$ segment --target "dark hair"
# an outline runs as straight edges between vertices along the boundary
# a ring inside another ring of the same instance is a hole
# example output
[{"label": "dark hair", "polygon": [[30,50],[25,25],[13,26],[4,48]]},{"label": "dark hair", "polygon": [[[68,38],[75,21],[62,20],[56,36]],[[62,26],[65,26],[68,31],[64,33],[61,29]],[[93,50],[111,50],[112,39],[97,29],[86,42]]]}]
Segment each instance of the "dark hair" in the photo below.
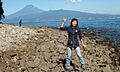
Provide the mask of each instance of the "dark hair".
[{"label": "dark hair", "polygon": [[73,21],[77,21],[77,25],[75,27],[79,26],[78,25],[78,19],[74,18],[71,20],[71,27],[73,27],[72,23]]}]

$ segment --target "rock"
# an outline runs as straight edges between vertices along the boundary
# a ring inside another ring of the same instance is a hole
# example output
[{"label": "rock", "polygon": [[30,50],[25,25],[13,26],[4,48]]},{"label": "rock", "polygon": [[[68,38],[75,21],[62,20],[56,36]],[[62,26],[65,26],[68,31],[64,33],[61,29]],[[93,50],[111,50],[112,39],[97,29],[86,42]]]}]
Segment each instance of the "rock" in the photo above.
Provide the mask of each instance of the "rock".
[{"label": "rock", "polygon": [[26,36],[27,35],[31,34],[29,32],[25,32]]},{"label": "rock", "polygon": [[36,40],[38,40],[38,38],[33,38]]},{"label": "rock", "polygon": [[111,59],[107,59],[107,63],[110,64],[112,63]]},{"label": "rock", "polygon": [[42,54],[44,55],[44,60],[47,62],[50,60],[51,54],[46,52],[47,53]]},{"label": "rock", "polygon": [[107,61],[107,59],[105,55],[103,55],[100,60],[102,61],[100,62],[106,63]]},{"label": "rock", "polygon": [[39,58],[35,58],[34,61],[35,66],[38,66],[40,63],[40,59]]},{"label": "rock", "polygon": [[48,52],[49,46],[51,45],[46,46],[48,45],[42,45],[40,48],[41,51],[44,52]]},{"label": "rock", "polygon": [[0,49],[0,57],[1,57],[3,53]]},{"label": "rock", "polygon": [[15,30],[10,31],[13,33],[11,34],[15,34]]},{"label": "rock", "polygon": [[110,50],[113,54],[115,51],[115,49],[114,48],[110,48]]},{"label": "rock", "polygon": [[52,63],[56,63],[59,59],[59,57],[58,56],[54,56],[53,54],[51,61]]},{"label": "rock", "polygon": [[60,49],[66,49],[66,47],[62,44],[57,44],[57,48]]},{"label": "rock", "polygon": [[13,61],[16,62],[17,62],[17,57],[13,57]]},{"label": "rock", "polygon": [[[36,32],[34,32],[36,31],[29,28],[25,27],[27,28],[23,27],[13,26],[5,24],[4,24],[2,28],[0,28],[0,32],[1,30],[0,35],[0,37],[3,39],[0,39],[1,44],[0,42],[0,51],[2,48],[2,50],[6,50],[10,48],[15,47],[16,48],[19,43],[19,46],[21,42],[18,41],[28,40],[31,36],[35,35]],[[4,45],[4,47],[1,46],[2,45]]]},{"label": "rock", "polygon": [[65,41],[63,36],[61,36],[58,40],[59,43],[64,43]]},{"label": "rock", "polygon": [[44,32],[46,30],[44,29],[39,29],[38,28],[37,33]]},{"label": "rock", "polygon": [[118,66],[118,72],[120,72],[120,66]]},{"label": "rock", "polygon": [[24,39],[26,40],[30,38],[26,35],[24,35]]},{"label": "rock", "polygon": [[103,67],[103,72],[113,72],[108,64],[104,69]]},{"label": "rock", "polygon": [[[0,71],[3,72],[66,72],[65,68],[64,68],[66,56],[67,40],[67,32],[63,31],[58,30],[60,29],[55,28],[51,28],[46,26],[44,27],[30,28],[32,27],[22,27],[7,25],[3,25],[0,29]],[[120,69],[119,64],[119,57],[116,56],[119,55],[119,53],[116,54],[116,50],[113,48],[109,46],[105,46],[97,43],[95,39],[99,37],[95,36],[93,37],[89,37],[89,35],[86,35],[83,39],[84,48],[81,47],[81,53],[84,59],[87,66],[87,69],[83,72],[119,72]],[[74,49],[72,49],[71,65],[73,66],[73,71],[71,72],[76,72],[83,71],[82,69],[80,65],[79,58],[78,58]],[[84,33],[92,35],[98,35],[99,33],[92,32],[87,29]]]},{"label": "rock", "polygon": [[54,67],[58,64],[54,63],[48,63],[48,65],[47,65],[49,69],[51,69],[56,68]]},{"label": "rock", "polygon": [[65,54],[65,50],[64,49],[60,49],[59,47],[57,54],[58,52],[61,56],[61,54]]},{"label": "rock", "polygon": [[21,67],[20,69],[19,67],[20,71],[25,72],[26,72],[26,68],[25,67]]},{"label": "rock", "polygon": [[25,60],[21,59],[23,60],[20,60],[20,66],[23,67],[27,64],[26,63]]},{"label": "rock", "polygon": [[27,63],[28,67],[34,68],[35,66],[34,62],[32,61],[30,61]]},{"label": "rock", "polygon": [[60,44],[58,45],[57,46],[59,55],[60,54],[64,54],[65,52],[66,47],[61,44]]},{"label": "rock", "polygon": [[46,72],[47,71],[49,70],[48,66],[45,64],[46,65],[41,65],[40,68],[41,70]]}]

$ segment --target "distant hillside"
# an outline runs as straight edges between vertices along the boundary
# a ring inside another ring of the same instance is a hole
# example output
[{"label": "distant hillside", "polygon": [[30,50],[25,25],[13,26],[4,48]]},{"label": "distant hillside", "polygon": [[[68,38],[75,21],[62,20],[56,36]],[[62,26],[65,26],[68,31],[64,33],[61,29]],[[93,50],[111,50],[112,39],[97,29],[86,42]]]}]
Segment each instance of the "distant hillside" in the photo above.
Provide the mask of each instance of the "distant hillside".
[{"label": "distant hillside", "polygon": [[86,19],[91,18],[110,18],[119,16],[117,15],[102,14],[97,14],[82,12],[78,11],[66,10],[61,9],[57,10],[53,10],[45,11],[38,8],[32,5],[29,5],[25,7],[17,12],[6,17],[5,21],[17,21],[21,19],[23,19],[25,21],[33,21],[48,20],[55,20],[60,19],[64,17],[69,18],[74,18],[74,17],[82,19],[85,19],[88,18]]},{"label": "distant hillside", "polygon": [[21,16],[29,15],[39,13],[44,12],[44,11],[32,5],[29,5],[25,7],[13,14],[7,16],[6,19],[15,19],[16,17],[21,18]]}]

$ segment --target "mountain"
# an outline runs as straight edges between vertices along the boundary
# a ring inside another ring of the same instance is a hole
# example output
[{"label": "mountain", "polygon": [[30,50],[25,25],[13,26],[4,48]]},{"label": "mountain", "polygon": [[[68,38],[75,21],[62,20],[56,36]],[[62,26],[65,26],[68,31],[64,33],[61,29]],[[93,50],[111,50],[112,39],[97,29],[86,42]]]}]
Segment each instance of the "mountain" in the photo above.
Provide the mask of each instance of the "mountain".
[{"label": "mountain", "polygon": [[22,18],[24,20],[31,20],[29,21],[33,20],[31,21],[40,20],[49,20],[53,19],[51,20],[56,19],[60,19],[64,17],[70,18],[77,17],[83,16],[81,17],[86,16],[90,16],[95,14],[86,13],[77,11],[68,10],[64,10],[60,9],[61,10],[53,10],[45,11],[41,13],[35,13],[30,15],[30,14],[18,16],[14,17],[16,18],[11,18],[11,20],[18,20]]},{"label": "mountain", "polygon": [[39,13],[44,12],[44,11],[32,5],[27,5],[27,6],[18,11],[17,12],[6,17],[6,19],[13,19],[17,17],[21,18],[21,16],[29,15]]},{"label": "mountain", "polygon": [[101,19],[106,18],[112,17],[116,17],[119,15],[115,15],[103,14],[97,14],[82,12],[78,11],[66,10],[61,9],[57,10],[53,10],[45,11],[38,8],[32,5],[29,5],[27,6],[15,13],[6,17],[5,21],[17,21],[21,19],[25,21],[33,21],[48,20],[58,20],[64,17],[69,18],[75,18],[73,17],[82,19],[97,18],[103,18]]}]

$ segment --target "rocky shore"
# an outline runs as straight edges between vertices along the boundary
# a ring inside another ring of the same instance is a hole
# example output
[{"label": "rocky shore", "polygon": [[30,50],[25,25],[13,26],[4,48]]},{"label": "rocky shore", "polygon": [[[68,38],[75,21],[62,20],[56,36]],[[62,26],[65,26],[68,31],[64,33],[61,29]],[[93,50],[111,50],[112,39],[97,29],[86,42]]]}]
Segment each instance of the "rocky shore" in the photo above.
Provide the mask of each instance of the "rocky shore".
[{"label": "rocky shore", "polygon": [[[0,24],[0,72],[67,72],[64,67],[66,55],[66,49],[67,37],[67,33],[66,31],[62,31],[56,28],[51,28],[46,26],[40,27],[21,27],[8,25],[4,24]],[[83,37],[84,48],[81,48],[81,51],[86,63],[88,67],[84,70],[83,70],[80,68],[78,59],[74,50],[73,49],[72,62],[73,60],[72,65],[74,69],[70,72],[120,72],[120,67],[119,52],[117,49],[113,48],[110,46],[105,44],[101,44],[99,40],[97,40],[92,36],[95,36],[96,33],[92,31],[91,32],[85,29],[82,29]]]}]

